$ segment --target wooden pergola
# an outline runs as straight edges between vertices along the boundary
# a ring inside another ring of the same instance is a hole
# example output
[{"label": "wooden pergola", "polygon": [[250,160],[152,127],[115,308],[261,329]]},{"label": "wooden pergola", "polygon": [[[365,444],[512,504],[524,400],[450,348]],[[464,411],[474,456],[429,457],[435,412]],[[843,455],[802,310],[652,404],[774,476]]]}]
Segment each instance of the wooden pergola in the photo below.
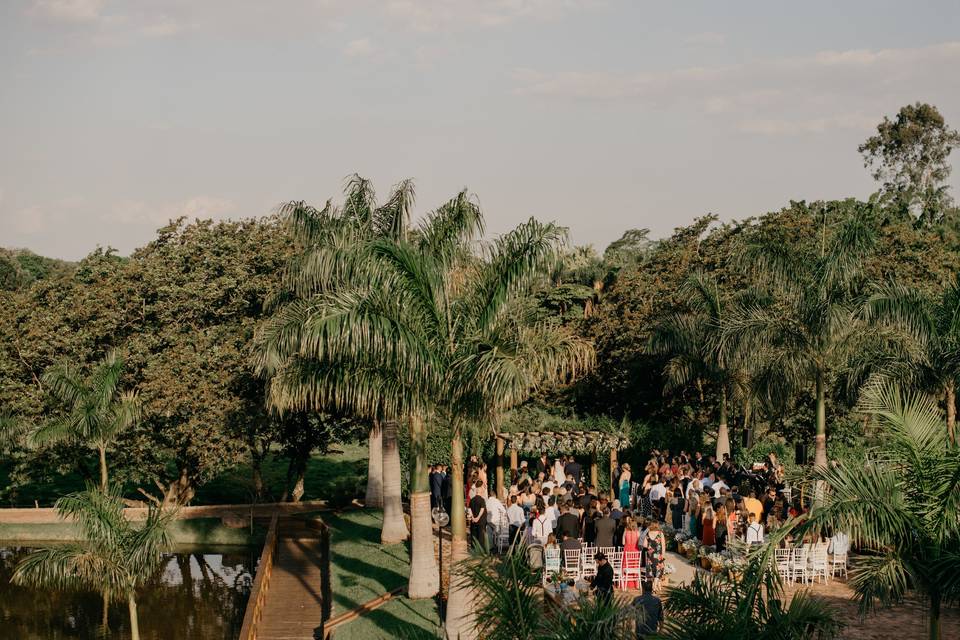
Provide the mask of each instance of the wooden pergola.
[{"label": "wooden pergola", "polygon": [[510,453],[510,468],[512,473],[517,470],[519,453],[536,454],[589,454],[591,458],[590,469],[590,484],[598,487],[598,475],[597,462],[599,453],[609,451],[611,480],[611,495],[616,494],[615,479],[611,477],[618,461],[618,451],[629,446],[629,439],[622,434],[600,431],[574,430],[554,430],[503,432],[496,433],[496,452],[498,459],[496,470],[496,484],[498,493],[502,496],[505,489],[503,469],[504,449],[509,446]]}]

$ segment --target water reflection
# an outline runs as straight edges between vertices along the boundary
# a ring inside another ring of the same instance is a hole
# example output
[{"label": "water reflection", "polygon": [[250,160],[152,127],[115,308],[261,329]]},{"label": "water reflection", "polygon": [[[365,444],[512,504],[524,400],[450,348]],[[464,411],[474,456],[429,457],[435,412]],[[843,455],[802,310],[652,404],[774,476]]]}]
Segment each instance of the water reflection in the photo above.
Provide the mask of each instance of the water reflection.
[{"label": "water reflection", "polygon": [[[205,548],[180,548],[177,553],[167,555],[161,568],[138,597],[140,631],[142,640],[188,639],[193,640],[229,640],[238,636],[259,553],[258,549],[245,547]],[[35,589],[11,585],[10,578],[17,562],[30,552],[28,547],[0,547],[0,636],[5,640],[49,640],[70,639],[91,640],[102,637],[100,630],[102,607],[100,594],[90,592],[63,592]],[[112,603],[109,615],[110,640],[124,640],[130,638],[127,608],[124,603]]]}]

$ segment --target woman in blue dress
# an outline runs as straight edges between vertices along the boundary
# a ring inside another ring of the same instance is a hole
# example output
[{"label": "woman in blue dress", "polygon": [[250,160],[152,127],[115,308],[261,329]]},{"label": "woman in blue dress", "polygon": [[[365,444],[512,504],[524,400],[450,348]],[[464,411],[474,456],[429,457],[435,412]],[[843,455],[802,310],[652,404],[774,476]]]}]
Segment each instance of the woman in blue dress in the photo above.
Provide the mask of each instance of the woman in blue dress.
[{"label": "woman in blue dress", "polygon": [[621,472],[618,483],[619,489],[619,499],[622,506],[625,510],[631,508],[630,498],[631,478],[631,469],[629,463],[624,463],[621,468]]}]

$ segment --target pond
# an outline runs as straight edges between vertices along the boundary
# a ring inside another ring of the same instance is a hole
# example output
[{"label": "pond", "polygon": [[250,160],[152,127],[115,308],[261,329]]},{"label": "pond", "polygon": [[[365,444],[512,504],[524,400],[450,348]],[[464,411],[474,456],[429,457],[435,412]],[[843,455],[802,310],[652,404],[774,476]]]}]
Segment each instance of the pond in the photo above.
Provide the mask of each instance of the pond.
[{"label": "pond", "polygon": [[[138,597],[139,623],[142,640],[167,640],[177,638],[196,640],[232,640],[238,636],[259,555],[257,547],[185,548],[165,556],[162,567]],[[101,595],[91,592],[63,592],[22,587],[10,584],[10,578],[18,562],[30,552],[29,548],[0,544],[0,634],[4,640],[53,640],[66,639],[93,640],[99,638],[102,610]],[[125,603],[114,602],[109,609],[109,640],[130,639],[128,611]]]}]

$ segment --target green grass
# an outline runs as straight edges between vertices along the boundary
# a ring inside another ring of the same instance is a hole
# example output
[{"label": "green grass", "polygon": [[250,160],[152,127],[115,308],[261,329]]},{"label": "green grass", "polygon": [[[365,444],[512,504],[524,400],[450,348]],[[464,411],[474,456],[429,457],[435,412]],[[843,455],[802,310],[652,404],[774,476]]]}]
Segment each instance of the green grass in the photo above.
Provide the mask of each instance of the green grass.
[{"label": "green grass", "polygon": [[[347,612],[406,583],[409,567],[409,554],[406,544],[381,546],[379,540],[383,514],[378,511],[358,511],[335,514],[323,514],[323,518],[331,530],[331,585],[333,597],[333,616]],[[439,621],[435,602],[431,600],[410,600],[404,597],[399,597],[336,630],[335,638],[364,640],[424,637],[436,638],[435,635],[422,635],[437,628]]]},{"label": "green grass", "polygon": [[[175,521],[171,526],[171,533],[175,544],[208,546],[223,545],[242,545],[261,544],[265,536],[265,529],[256,524],[252,536],[249,528],[235,529],[224,526],[218,518],[200,518],[196,519]],[[66,522],[38,524],[0,524],[0,540],[18,542],[61,542],[77,540],[79,533],[75,524]]]},{"label": "green grass", "polygon": [[[338,452],[311,458],[306,467],[304,500],[323,499],[328,498],[337,484],[347,478],[355,479],[358,493],[365,489],[367,466],[367,451],[365,445],[338,445]],[[198,488],[192,505],[241,504],[249,503],[252,498],[252,471],[250,465],[241,465],[223,473]],[[61,496],[84,489],[84,480],[78,473],[56,475],[46,482],[37,482],[17,487],[15,495],[5,501],[5,506],[33,507],[35,503],[42,507],[49,507]],[[264,501],[278,501],[282,495],[288,464],[286,459],[277,458],[271,453],[264,462],[262,471],[267,491]],[[9,485],[9,466],[0,464],[0,487]],[[131,485],[124,488],[124,494],[133,499],[142,499],[135,486]]]}]

